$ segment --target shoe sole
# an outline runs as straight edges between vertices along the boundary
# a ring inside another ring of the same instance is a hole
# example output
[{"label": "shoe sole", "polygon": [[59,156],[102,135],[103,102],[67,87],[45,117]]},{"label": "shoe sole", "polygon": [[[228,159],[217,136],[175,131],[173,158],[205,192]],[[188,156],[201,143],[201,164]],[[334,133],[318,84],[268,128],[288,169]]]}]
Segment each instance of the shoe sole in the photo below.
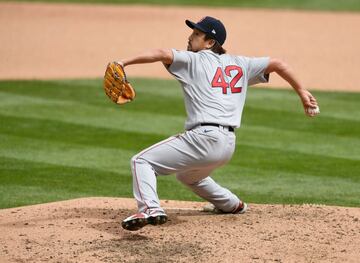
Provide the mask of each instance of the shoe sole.
[{"label": "shoe sole", "polygon": [[132,231],[136,231],[140,229],[149,224],[154,225],[161,225],[167,222],[167,216],[165,215],[158,215],[160,216],[150,217],[146,218],[148,219],[142,218],[137,218],[126,222],[122,222],[122,227],[127,230]]}]

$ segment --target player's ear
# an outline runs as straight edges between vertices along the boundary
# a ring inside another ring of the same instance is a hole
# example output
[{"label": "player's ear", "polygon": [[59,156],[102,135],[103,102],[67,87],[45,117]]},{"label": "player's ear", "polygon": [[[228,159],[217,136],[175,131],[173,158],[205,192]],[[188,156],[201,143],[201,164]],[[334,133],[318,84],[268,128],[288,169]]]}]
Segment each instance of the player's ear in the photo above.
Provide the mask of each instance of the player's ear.
[{"label": "player's ear", "polygon": [[208,42],[207,45],[207,49],[209,49],[213,48],[214,44],[215,46],[216,41],[214,39],[210,39],[206,42]]}]

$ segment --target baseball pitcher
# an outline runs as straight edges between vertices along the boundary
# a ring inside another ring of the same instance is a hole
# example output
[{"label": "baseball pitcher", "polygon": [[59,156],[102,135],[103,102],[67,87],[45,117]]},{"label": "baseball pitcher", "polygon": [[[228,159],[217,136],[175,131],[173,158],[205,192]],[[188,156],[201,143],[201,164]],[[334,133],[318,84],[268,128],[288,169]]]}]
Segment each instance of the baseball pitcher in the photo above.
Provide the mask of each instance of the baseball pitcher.
[{"label": "baseball pitcher", "polygon": [[[226,38],[226,31],[222,22],[215,18],[207,16],[196,23],[186,20],[186,25],[193,29],[188,39],[187,51],[181,51],[173,49],[159,49],[151,50],[117,62],[122,69],[130,65],[144,63],[162,62],[166,68],[180,83],[183,91],[187,118],[185,124],[185,132],[171,137],[152,146],[135,155],[131,160],[131,166],[133,177],[133,190],[138,206],[138,212],[122,221],[122,228],[129,230],[137,230],[148,224],[159,225],[167,222],[167,216],[160,204],[157,192],[157,186],[156,175],[163,175],[176,174],[177,179],[188,187],[199,196],[211,203],[216,210],[225,213],[241,214],[245,212],[248,205],[232,192],[216,183],[210,176],[215,169],[227,163],[231,158],[235,149],[236,136],[234,131],[241,126],[241,118],[247,92],[248,86],[258,83],[269,81],[269,74],[275,72],[290,84],[299,96],[302,102],[305,112],[309,116],[314,116],[319,113],[317,102],[313,95],[303,87],[289,66],[279,59],[264,57],[253,58],[226,54],[226,50],[222,47]],[[129,93],[133,94],[119,101],[130,101],[136,93]]]}]

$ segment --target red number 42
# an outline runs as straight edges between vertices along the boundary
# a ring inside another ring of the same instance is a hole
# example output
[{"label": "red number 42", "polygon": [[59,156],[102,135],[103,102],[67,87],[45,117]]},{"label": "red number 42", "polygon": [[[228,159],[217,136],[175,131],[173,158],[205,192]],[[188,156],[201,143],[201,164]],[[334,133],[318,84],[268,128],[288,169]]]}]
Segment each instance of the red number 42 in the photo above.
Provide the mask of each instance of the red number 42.
[{"label": "red number 42", "polygon": [[230,65],[225,68],[225,74],[230,77],[231,77],[231,72],[233,71],[237,71],[237,74],[231,79],[230,83],[226,83],[221,67],[218,67],[211,83],[213,88],[222,88],[222,92],[223,94],[227,94],[227,90],[230,85],[231,91],[231,93],[239,93],[242,91],[242,87],[235,87],[235,86],[239,80],[243,75],[243,72],[241,67],[234,65]]}]

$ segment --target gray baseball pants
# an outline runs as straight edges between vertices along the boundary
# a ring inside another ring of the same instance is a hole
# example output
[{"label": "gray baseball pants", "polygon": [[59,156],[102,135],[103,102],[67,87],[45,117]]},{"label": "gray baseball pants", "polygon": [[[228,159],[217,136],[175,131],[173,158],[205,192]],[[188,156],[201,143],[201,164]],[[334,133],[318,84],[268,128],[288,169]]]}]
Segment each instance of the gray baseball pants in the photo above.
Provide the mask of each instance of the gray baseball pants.
[{"label": "gray baseball pants", "polygon": [[176,174],[177,179],[190,188],[194,193],[213,204],[219,209],[225,212],[230,212],[235,210],[239,203],[239,198],[231,192],[217,184],[210,176],[211,172],[216,168],[222,166],[230,160],[235,150],[235,136],[234,132],[229,131],[227,127],[200,126],[162,141],[144,150],[131,158],[131,166],[133,177],[133,186],[134,196],[137,201],[139,212],[148,212],[152,210],[162,211],[157,193],[157,186],[156,175],[163,175]]}]

